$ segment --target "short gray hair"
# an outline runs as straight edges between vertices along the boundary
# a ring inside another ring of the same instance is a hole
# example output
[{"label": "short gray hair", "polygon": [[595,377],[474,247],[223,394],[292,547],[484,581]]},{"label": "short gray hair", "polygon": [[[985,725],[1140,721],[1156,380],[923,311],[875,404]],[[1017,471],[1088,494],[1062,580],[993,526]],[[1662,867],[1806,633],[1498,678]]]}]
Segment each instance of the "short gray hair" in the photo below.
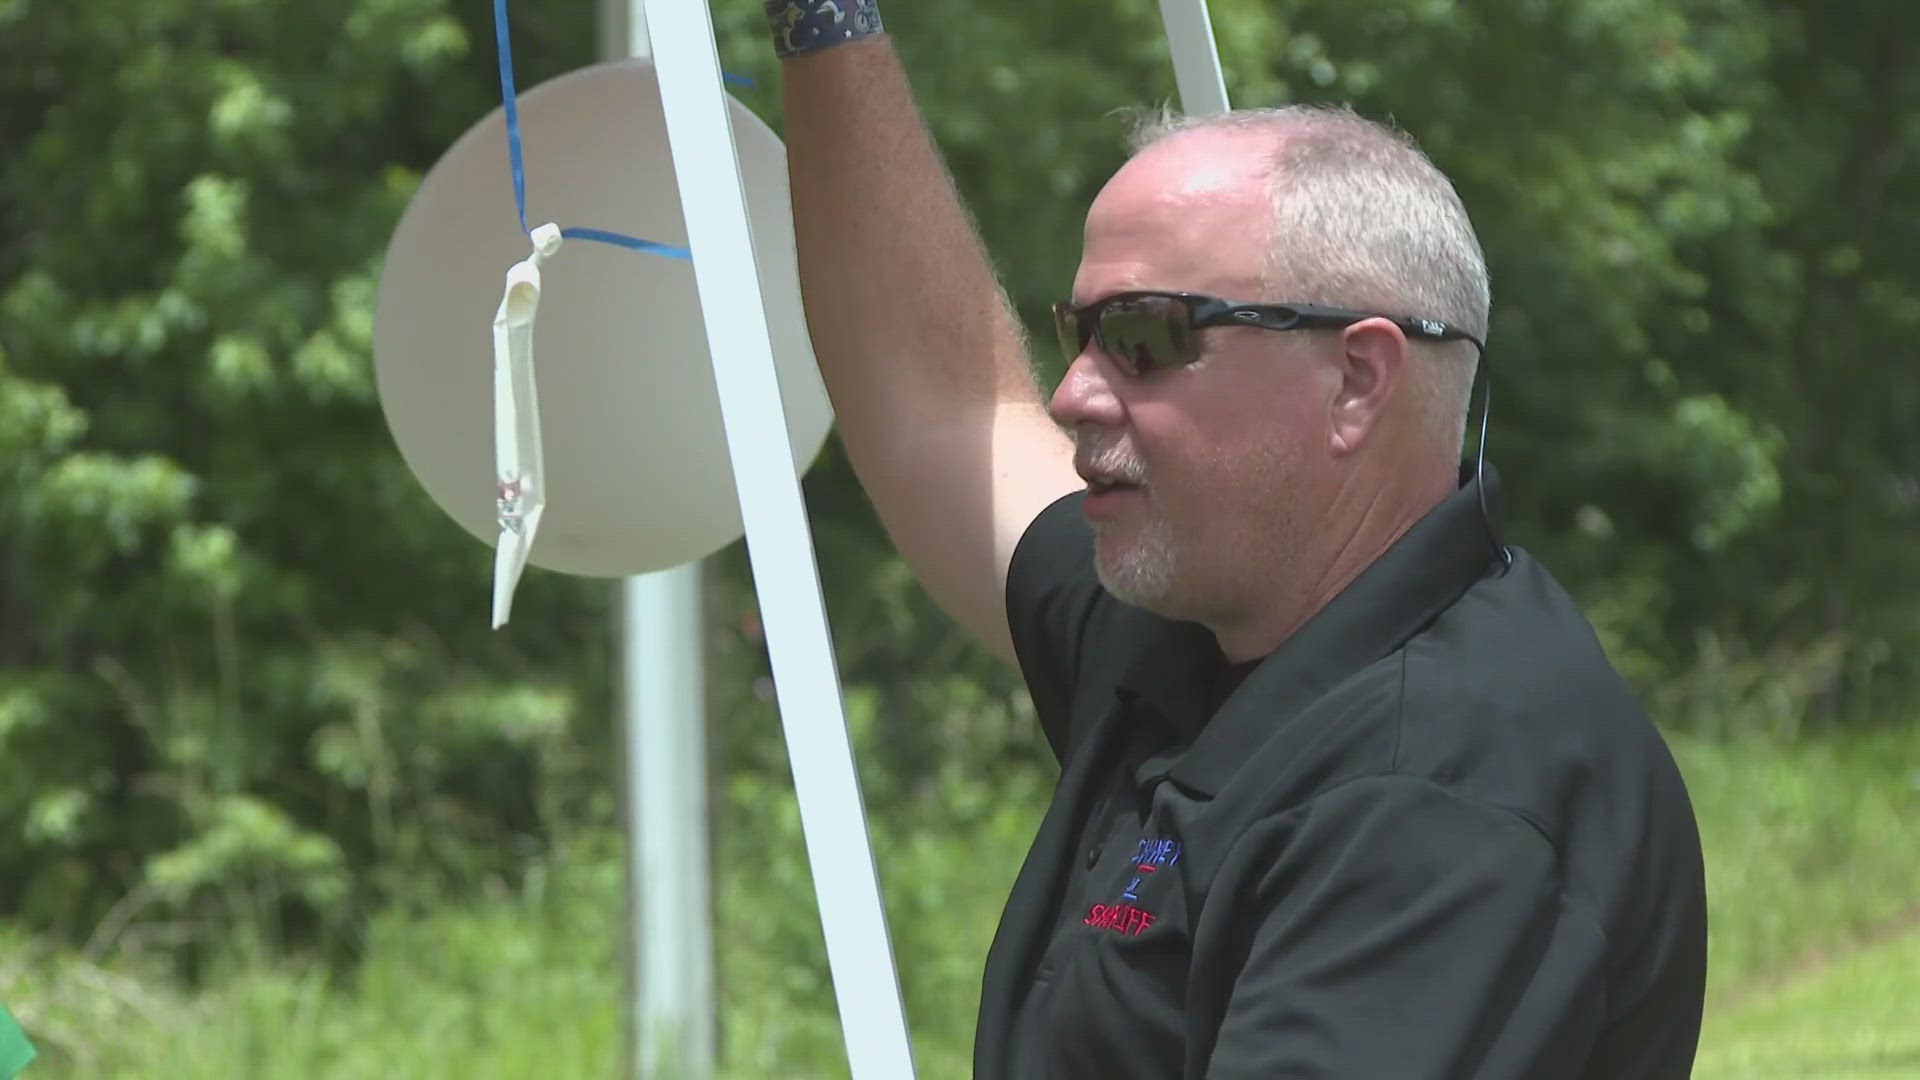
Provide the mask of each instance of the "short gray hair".
[{"label": "short gray hair", "polygon": [[[1484,253],[1464,207],[1452,184],[1407,134],[1339,107],[1295,105],[1193,117],[1154,113],[1137,120],[1129,143],[1134,154],[1173,135],[1200,130],[1244,131],[1270,137],[1274,215],[1266,278],[1273,288],[1290,291],[1283,299],[1443,320],[1486,340],[1491,291]],[[1449,361],[1419,369],[1432,374],[1412,380],[1423,415],[1461,445],[1477,359],[1471,345],[1462,343],[1431,351]]]}]

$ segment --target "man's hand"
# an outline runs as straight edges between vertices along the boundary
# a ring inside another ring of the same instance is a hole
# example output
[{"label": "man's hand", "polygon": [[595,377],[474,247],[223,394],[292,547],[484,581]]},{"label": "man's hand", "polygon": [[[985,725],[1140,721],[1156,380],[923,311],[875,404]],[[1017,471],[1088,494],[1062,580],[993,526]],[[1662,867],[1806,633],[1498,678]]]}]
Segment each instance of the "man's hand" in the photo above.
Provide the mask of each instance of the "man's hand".
[{"label": "man's hand", "polygon": [[872,36],[785,61],[785,129],[802,288],[814,348],[854,468],[895,544],[936,601],[998,654],[1013,660],[1004,604],[1005,575],[1015,544],[1039,510],[1078,486],[1069,441],[1047,416],[1023,345],[1023,335],[911,97],[909,86],[886,36]]}]

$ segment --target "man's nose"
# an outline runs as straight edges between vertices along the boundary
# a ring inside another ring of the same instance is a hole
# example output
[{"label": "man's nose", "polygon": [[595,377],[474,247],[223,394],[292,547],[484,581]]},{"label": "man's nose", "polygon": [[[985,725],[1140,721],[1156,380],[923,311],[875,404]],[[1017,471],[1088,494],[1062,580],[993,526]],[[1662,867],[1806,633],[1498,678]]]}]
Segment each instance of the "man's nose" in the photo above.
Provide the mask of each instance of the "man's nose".
[{"label": "man's nose", "polygon": [[1083,425],[1114,427],[1123,423],[1124,409],[1113,384],[1111,367],[1099,359],[1091,342],[1071,363],[1052,396],[1050,411],[1055,423],[1070,430]]}]

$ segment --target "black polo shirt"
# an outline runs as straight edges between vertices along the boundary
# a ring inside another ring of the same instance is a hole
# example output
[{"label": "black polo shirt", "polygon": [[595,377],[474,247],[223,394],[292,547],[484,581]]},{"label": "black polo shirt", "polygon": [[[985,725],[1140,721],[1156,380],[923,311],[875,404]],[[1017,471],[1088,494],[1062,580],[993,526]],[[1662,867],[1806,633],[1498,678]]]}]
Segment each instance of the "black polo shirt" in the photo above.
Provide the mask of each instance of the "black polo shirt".
[{"label": "black polo shirt", "polygon": [[1062,776],[987,957],[974,1068],[981,1080],[1168,1078],[1687,1077],[1701,1020],[1705,964],[1703,863],[1690,802],[1669,752],[1563,589],[1522,550],[1502,569],[1469,479],[1274,653],[1243,673],[1228,670],[1209,631],[1121,604],[1098,584],[1078,493],[1053,504],[1028,528],[1013,558],[1006,598],[1017,655]]}]

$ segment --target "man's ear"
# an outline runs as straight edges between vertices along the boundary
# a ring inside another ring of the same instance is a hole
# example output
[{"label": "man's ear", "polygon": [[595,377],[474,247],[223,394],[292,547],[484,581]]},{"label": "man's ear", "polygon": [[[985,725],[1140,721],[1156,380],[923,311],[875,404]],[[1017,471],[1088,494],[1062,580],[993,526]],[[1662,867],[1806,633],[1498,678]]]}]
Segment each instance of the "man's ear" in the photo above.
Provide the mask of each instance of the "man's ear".
[{"label": "man's ear", "polygon": [[1333,452],[1340,457],[1357,451],[1376,433],[1394,396],[1405,392],[1406,368],[1410,347],[1401,329],[1383,318],[1374,318],[1346,327],[1341,333],[1341,382],[1332,401],[1330,425]]}]

